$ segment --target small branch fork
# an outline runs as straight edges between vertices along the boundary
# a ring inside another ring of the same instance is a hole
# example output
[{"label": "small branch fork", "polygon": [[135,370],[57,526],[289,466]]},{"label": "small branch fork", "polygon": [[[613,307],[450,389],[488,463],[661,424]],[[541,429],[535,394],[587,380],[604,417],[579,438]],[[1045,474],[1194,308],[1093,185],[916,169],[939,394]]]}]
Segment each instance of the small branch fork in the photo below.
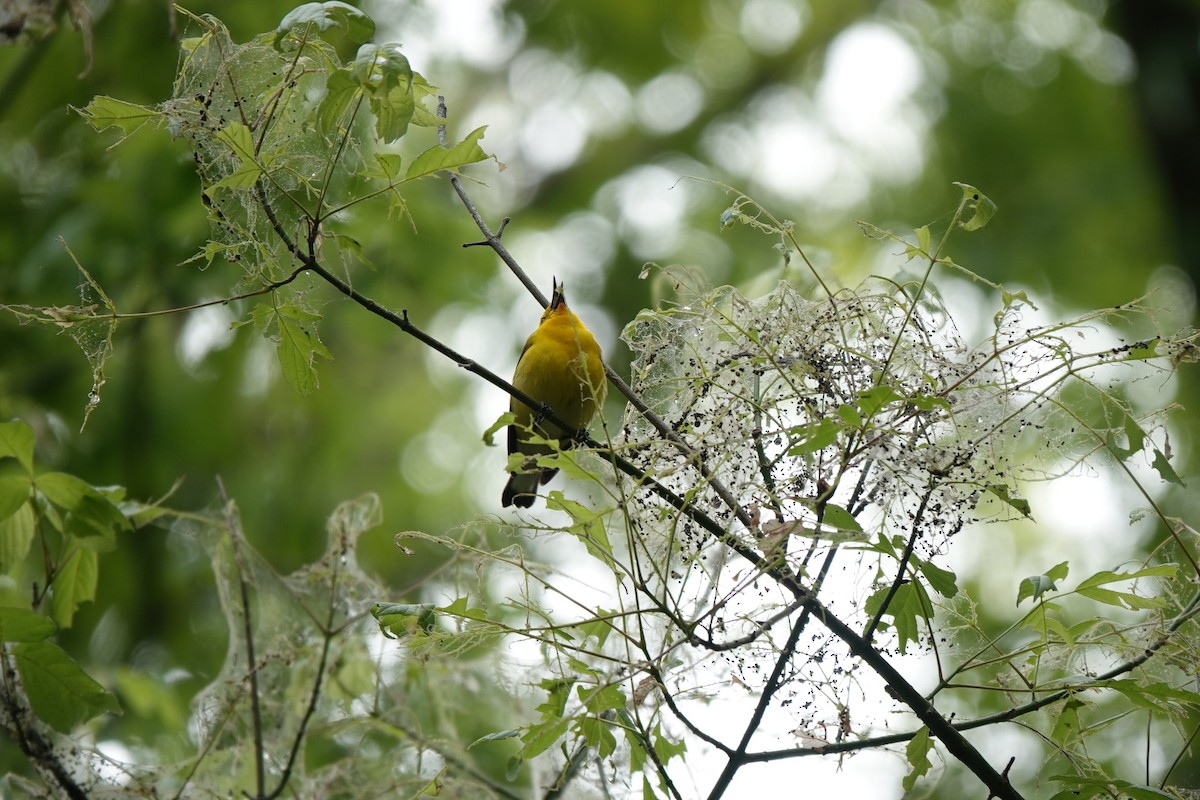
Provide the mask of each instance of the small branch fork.
[{"label": "small branch fork", "polygon": [[[332,593],[327,618],[321,626],[323,644],[308,702],[297,730],[292,738],[292,745],[286,762],[274,789],[267,792],[265,764],[266,751],[258,676],[259,665],[256,654],[251,602],[249,569],[242,547],[244,536],[235,506],[226,493],[223,484],[218,477],[218,487],[222,498],[225,523],[232,543],[243,621],[243,636],[245,642],[255,757],[256,790],[254,794],[244,793],[248,800],[276,800],[287,788],[310,722],[315,713],[322,689],[333,639],[336,634],[334,622],[336,593]],[[338,560],[334,559],[331,568],[334,572],[330,578],[334,584],[338,581]]]}]

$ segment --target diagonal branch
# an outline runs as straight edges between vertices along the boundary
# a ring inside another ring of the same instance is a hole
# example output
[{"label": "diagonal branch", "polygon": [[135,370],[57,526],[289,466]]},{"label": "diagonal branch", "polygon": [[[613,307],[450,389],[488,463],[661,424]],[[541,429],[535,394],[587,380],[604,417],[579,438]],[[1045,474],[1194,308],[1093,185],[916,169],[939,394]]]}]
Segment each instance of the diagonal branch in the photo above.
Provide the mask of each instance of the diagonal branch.
[{"label": "diagonal branch", "polygon": [[745,756],[751,740],[760,727],[762,720],[776,693],[781,687],[785,669],[790,662],[800,636],[804,629],[809,618],[809,614],[806,610],[801,613],[792,627],[787,640],[777,657],[775,666],[766,684],[735,752],[730,757],[708,796],[710,800],[717,800],[724,796],[732,779],[745,762]]},{"label": "diagonal branch", "polygon": [[[755,527],[749,515],[724,484],[713,475],[704,462],[703,454],[693,448],[670,426],[655,413],[609,364],[605,362],[604,367],[608,380],[661,435],[670,442],[694,465],[707,483],[747,529],[753,531]],[[458,176],[450,171],[449,180],[456,193],[484,237],[485,242],[501,259],[543,307],[549,304],[543,293],[524,271],[502,242],[499,231],[493,232],[467,194]],[[442,123],[439,127],[439,140],[445,145],[445,130],[446,106],[443,97],[439,97],[438,112]]]},{"label": "diagonal branch", "polygon": [[909,562],[911,558],[919,532],[923,517],[929,501],[935,489],[935,484],[931,481],[929,486],[920,503],[912,522],[912,530],[902,555],[900,559],[895,577],[887,593],[875,614],[867,626],[863,634],[864,639],[870,643],[880,621],[905,579]]},{"label": "diagonal branch", "polygon": [[265,791],[265,750],[256,658],[252,614],[249,594],[248,571],[241,547],[242,531],[235,507],[226,494],[222,482],[218,476],[217,482],[222,497],[225,522],[232,544],[237,572],[243,622],[243,634],[245,641],[255,756],[255,779],[256,791],[254,797],[261,798]]}]

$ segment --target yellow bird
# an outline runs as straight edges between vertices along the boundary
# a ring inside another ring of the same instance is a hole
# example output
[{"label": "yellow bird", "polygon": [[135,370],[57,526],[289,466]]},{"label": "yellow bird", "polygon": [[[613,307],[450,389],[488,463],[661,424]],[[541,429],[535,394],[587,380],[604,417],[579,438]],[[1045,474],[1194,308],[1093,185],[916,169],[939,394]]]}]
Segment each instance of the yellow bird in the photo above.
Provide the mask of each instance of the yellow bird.
[{"label": "yellow bird", "polygon": [[550,445],[530,441],[535,436],[545,439],[557,439],[560,449],[569,448],[577,431],[586,427],[606,395],[607,383],[600,349],[593,335],[567,306],[562,285],[554,282],[551,302],[542,315],[537,329],[529,336],[519,357],[512,382],[513,386],[549,407],[555,415],[571,427],[568,431],[540,418],[540,413],[512,397],[509,408],[516,417],[508,432],[508,452],[529,456],[523,464],[524,471],[511,473],[502,496],[502,505],[526,508],[532,506],[538,486],[547,483],[558,469],[538,469],[533,457],[555,452]]}]

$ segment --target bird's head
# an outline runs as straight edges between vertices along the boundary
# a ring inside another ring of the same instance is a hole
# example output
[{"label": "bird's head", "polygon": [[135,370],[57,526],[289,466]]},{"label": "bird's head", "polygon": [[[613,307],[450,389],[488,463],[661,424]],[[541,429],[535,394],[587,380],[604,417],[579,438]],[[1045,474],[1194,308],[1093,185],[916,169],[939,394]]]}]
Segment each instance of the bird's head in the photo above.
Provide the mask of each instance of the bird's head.
[{"label": "bird's head", "polygon": [[567,303],[565,298],[564,285],[555,279],[554,280],[551,300],[542,316],[543,322],[558,314],[564,314],[569,313]]}]

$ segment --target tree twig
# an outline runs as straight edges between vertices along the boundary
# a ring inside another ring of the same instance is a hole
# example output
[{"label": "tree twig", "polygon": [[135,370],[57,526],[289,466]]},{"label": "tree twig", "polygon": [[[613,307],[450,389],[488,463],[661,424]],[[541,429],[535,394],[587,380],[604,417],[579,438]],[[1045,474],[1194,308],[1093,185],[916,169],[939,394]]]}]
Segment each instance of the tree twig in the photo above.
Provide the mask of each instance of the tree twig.
[{"label": "tree twig", "polygon": [[255,755],[256,793],[253,797],[262,798],[265,790],[265,751],[258,681],[258,667],[255,654],[254,635],[247,577],[247,567],[241,548],[241,527],[233,504],[226,494],[223,483],[218,475],[217,482],[223,505],[223,513],[233,548],[243,614],[243,634],[245,642]]},{"label": "tree twig", "polygon": [[899,561],[897,571],[894,579],[878,609],[864,631],[863,637],[866,641],[870,642],[876,629],[882,618],[906,577],[907,567],[915,546],[926,507],[935,489],[935,484],[931,481],[929,486],[923,497],[912,521],[912,529],[904,550]]}]

